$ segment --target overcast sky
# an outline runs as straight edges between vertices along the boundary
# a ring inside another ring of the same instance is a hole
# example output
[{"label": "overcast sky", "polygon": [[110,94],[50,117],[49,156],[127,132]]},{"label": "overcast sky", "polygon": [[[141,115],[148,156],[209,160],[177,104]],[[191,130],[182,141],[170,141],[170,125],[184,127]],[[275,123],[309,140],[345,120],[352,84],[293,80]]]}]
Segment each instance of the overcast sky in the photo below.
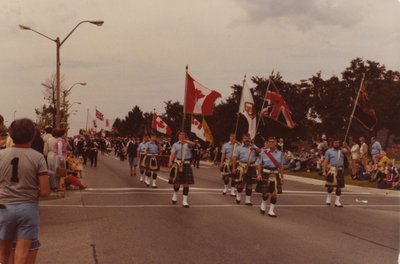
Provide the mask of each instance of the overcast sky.
[{"label": "overcast sky", "polygon": [[88,82],[87,86],[74,88],[70,97],[70,102],[81,101],[83,105],[73,106],[79,113],[71,118],[72,133],[86,125],[86,110],[89,109],[93,118],[95,106],[108,118],[123,117],[137,104],[145,111],[150,111],[154,108],[162,113],[165,100],[183,100],[185,74],[185,65],[189,63],[189,71],[194,78],[209,88],[219,91],[225,98],[231,93],[230,85],[241,83],[244,73],[248,76],[267,76],[273,69],[280,72],[286,81],[298,82],[321,70],[324,78],[340,74],[354,58],[361,57],[385,64],[388,69],[400,70],[400,0],[167,0],[71,0],[67,1],[47,0],[0,0],[0,81],[1,97],[0,112],[10,124],[15,110],[17,118],[26,117],[35,118],[34,108],[44,104],[41,84],[55,71],[56,44],[30,31],[19,30],[18,24],[24,24],[53,38],[59,36],[62,40],[76,24],[83,20],[105,20],[103,27],[86,24],[81,25],[64,44],[61,49],[61,71],[68,87],[77,82]]}]

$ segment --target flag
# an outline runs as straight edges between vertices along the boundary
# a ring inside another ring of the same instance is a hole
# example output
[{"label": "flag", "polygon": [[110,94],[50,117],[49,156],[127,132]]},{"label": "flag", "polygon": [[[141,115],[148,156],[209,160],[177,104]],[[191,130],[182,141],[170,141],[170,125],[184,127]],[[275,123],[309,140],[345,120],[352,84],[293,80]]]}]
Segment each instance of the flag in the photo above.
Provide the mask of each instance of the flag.
[{"label": "flag", "polygon": [[93,127],[96,128],[97,128],[97,125],[96,120],[93,120]]},{"label": "flag", "polygon": [[165,134],[169,136],[173,135],[172,134],[172,131],[170,127],[154,112],[153,115],[152,128],[158,132]]},{"label": "flag", "polygon": [[360,92],[358,100],[356,104],[356,106],[354,114],[354,118],[355,118],[366,128],[372,131],[377,122],[377,119],[375,111],[370,103],[367,92],[364,80],[363,80],[360,88]]},{"label": "flag", "polygon": [[278,91],[278,90],[272,80],[271,81],[275,89],[273,90],[267,91],[266,95],[264,99],[267,103],[267,107],[263,108],[260,115],[268,117],[276,121],[289,128],[294,128],[295,125],[293,121],[291,116],[291,112],[288,106],[283,98]]},{"label": "flag", "polygon": [[203,119],[201,123],[195,118],[192,115],[191,132],[193,133],[199,138],[204,141],[206,141],[212,143],[213,141],[213,137],[210,129],[204,118]]},{"label": "flag", "polygon": [[95,112],[96,110],[96,118],[97,118],[102,121],[104,121],[104,116],[101,112],[96,109]]},{"label": "flag", "polygon": [[246,80],[244,80],[240,102],[239,107],[239,113],[243,114],[246,119],[247,119],[248,123],[248,132],[252,138],[250,139],[254,139],[256,132],[256,125],[257,127],[256,118],[256,112],[254,104],[254,100],[251,92],[248,86],[247,85]]},{"label": "flag", "polygon": [[185,109],[185,113],[189,113],[207,115],[212,115],[214,104],[217,98],[221,97],[221,94],[216,91],[211,90],[205,87],[196,81],[186,72],[186,86]]}]

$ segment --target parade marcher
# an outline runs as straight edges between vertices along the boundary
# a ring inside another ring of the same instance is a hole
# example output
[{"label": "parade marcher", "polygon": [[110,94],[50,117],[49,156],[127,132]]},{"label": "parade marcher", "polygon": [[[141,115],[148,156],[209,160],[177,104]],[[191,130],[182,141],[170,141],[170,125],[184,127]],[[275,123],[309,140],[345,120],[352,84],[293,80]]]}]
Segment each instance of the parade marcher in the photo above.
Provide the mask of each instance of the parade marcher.
[{"label": "parade marcher", "polygon": [[245,205],[252,206],[251,199],[253,178],[257,177],[256,176],[256,166],[255,162],[257,157],[258,152],[260,151],[258,147],[251,143],[251,138],[249,133],[245,133],[242,137],[242,144],[237,147],[235,152],[233,156],[232,167],[232,171],[235,176],[236,186],[237,191],[236,196],[236,203],[240,205],[241,199],[241,194],[245,186],[246,188]]},{"label": "parade marcher", "polygon": [[224,182],[223,195],[227,195],[226,194],[228,190],[229,183],[230,181],[231,187],[230,192],[230,196],[234,197],[236,196],[235,183],[235,178],[233,173],[232,172],[232,168],[233,156],[236,151],[236,149],[240,143],[236,141],[236,134],[231,132],[230,136],[230,140],[223,145],[222,149],[220,167],[221,174],[223,182]]},{"label": "parade marcher", "polygon": [[258,186],[260,186],[260,190],[255,190],[262,193],[262,200],[260,208],[260,213],[265,215],[266,209],[266,202],[270,196],[270,208],[268,212],[268,216],[272,217],[276,217],[274,210],[277,201],[278,187],[279,184],[283,184],[283,167],[282,165],[284,160],[283,155],[281,151],[277,149],[276,142],[276,138],[270,137],[267,141],[268,147],[261,150],[259,158],[256,163],[257,163],[257,176]]},{"label": "parade marcher", "polygon": [[145,183],[148,188],[150,185],[150,180],[152,177],[152,188],[157,188],[156,181],[157,177],[157,173],[160,169],[159,160],[158,161],[158,156],[161,152],[161,148],[159,143],[155,134],[151,134],[150,139],[151,140],[147,143],[146,154],[146,162],[145,164],[146,168],[145,175],[146,175],[145,179]]},{"label": "parade marcher", "polygon": [[[44,197],[50,195],[50,190],[46,164],[44,156],[31,148],[31,143],[35,134],[35,125],[30,119],[19,119],[12,122],[10,129],[10,135],[13,139],[14,145],[10,148],[0,151],[0,248],[0,263],[34,263],[40,246],[38,238],[39,225],[40,219],[38,201],[39,196]],[[11,246],[15,240],[15,246]]]},{"label": "parade marcher", "polygon": [[52,137],[52,132],[53,128],[50,126],[46,126],[44,130],[44,133],[42,137],[44,144],[43,154],[46,160],[47,159],[48,149],[48,145],[46,148],[46,143],[48,139]]},{"label": "parade marcher", "polygon": [[193,163],[193,167],[198,168],[199,168],[200,161],[201,157],[201,145],[200,145],[198,140],[195,140],[195,144],[192,149],[193,159],[192,157]]},{"label": "parade marcher", "polygon": [[87,146],[89,153],[89,158],[91,166],[92,167],[97,167],[98,153],[98,143],[93,139],[89,139]]},{"label": "parade marcher", "polygon": [[335,207],[343,207],[340,201],[341,189],[345,187],[344,175],[344,171],[345,155],[344,150],[340,146],[340,141],[337,139],[333,139],[332,147],[327,150],[325,154],[325,157],[323,165],[323,175],[326,176],[326,184],[328,195],[327,193],[326,204],[329,205],[331,204],[331,195],[335,187],[336,189],[336,194]]},{"label": "parade marcher", "polygon": [[172,203],[175,204],[177,203],[177,194],[180,188],[180,185],[183,185],[183,199],[182,206],[185,208],[189,208],[188,199],[189,189],[189,185],[194,183],[194,178],[192,169],[191,164],[192,153],[191,152],[191,148],[195,143],[186,139],[186,133],[182,131],[178,133],[178,141],[174,143],[172,147],[168,165],[171,169],[169,183],[173,184],[174,192],[172,198]]},{"label": "parade marcher", "polygon": [[126,148],[127,148],[127,152],[130,170],[130,176],[136,176],[136,171],[138,162],[137,160],[138,142],[137,142],[135,137],[132,137],[128,142]]},{"label": "parade marcher", "polygon": [[143,182],[144,178],[144,175],[146,167],[146,154],[147,146],[149,139],[147,135],[144,135],[143,137],[143,141],[139,144],[138,148],[139,164],[139,170],[141,175],[140,178],[140,182]]}]

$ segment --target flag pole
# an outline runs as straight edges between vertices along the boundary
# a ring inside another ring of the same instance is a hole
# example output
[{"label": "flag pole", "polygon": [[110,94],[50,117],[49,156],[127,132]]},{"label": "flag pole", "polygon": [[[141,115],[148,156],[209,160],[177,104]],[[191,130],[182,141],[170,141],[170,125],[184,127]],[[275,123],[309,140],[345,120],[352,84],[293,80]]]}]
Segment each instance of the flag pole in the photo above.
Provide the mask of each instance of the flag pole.
[{"label": "flag pole", "polygon": [[343,142],[346,142],[350,128],[351,126],[355,111],[359,98],[360,94],[364,81],[365,77],[365,73],[363,73],[363,76],[360,85],[355,102],[350,118],[348,126],[346,132]]},{"label": "flag pole", "polygon": [[181,131],[185,131],[184,127],[185,121],[186,112],[185,111],[186,101],[187,85],[187,80],[188,68],[188,64],[186,64],[186,68],[185,81],[185,85],[184,100],[183,109],[182,126]]},{"label": "flag pole", "polygon": [[256,134],[257,136],[257,132],[260,124],[261,118],[262,120],[261,112],[264,108],[266,100],[267,99],[265,99],[269,90],[269,89],[271,82],[271,78],[270,76],[268,83],[264,98],[263,97],[263,102],[262,106],[260,110],[259,119],[256,126]]},{"label": "flag pole", "polygon": [[87,134],[88,127],[89,113],[89,108],[87,108],[87,112],[86,125],[86,132]]},{"label": "flag pole", "polygon": [[243,91],[245,87],[246,78],[246,74],[245,73],[244,78],[242,84],[242,89],[241,96],[239,101],[239,105],[237,115],[237,117],[235,129],[235,137],[237,137],[237,133],[239,121],[240,112],[241,102],[243,95]]}]

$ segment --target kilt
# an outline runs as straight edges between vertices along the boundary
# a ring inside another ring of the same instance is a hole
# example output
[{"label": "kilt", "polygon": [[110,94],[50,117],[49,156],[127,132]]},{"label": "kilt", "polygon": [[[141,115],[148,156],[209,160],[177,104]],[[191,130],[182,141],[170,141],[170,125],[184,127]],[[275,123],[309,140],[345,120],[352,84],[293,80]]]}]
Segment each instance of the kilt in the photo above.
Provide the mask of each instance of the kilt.
[{"label": "kilt", "polygon": [[326,178],[326,182],[325,187],[331,187],[344,188],[345,186],[344,176],[344,172],[343,169],[337,169],[337,171],[336,173],[332,170],[337,168],[331,168],[331,169],[327,174]]},{"label": "kilt", "polygon": [[[182,172],[180,172],[178,168],[175,166],[174,165],[170,173],[170,179],[168,183],[171,184],[180,184],[178,185],[185,184],[194,184],[194,177],[192,168],[190,163],[184,163],[183,165]],[[174,183],[172,180],[176,169],[178,169],[177,175]]]},{"label": "kilt", "polygon": [[264,194],[268,193],[275,197],[278,192],[278,187],[280,175],[276,173],[269,173],[263,172],[262,175],[262,181],[258,182],[256,187],[255,192]]},{"label": "kilt", "polygon": [[158,171],[160,170],[159,159],[157,155],[151,154],[152,155],[147,155],[145,162],[145,165],[146,171],[150,171],[153,172]]},{"label": "kilt", "polygon": [[249,166],[248,165],[246,173],[243,174],[243,181],[240,180],[240,174],[239,169],[236,173],[235,178],[236,183],[240,183],[243,182],[247,184],[252,184],[255,182],[257,175],[256,171],[256,167],[253,165]]}]

